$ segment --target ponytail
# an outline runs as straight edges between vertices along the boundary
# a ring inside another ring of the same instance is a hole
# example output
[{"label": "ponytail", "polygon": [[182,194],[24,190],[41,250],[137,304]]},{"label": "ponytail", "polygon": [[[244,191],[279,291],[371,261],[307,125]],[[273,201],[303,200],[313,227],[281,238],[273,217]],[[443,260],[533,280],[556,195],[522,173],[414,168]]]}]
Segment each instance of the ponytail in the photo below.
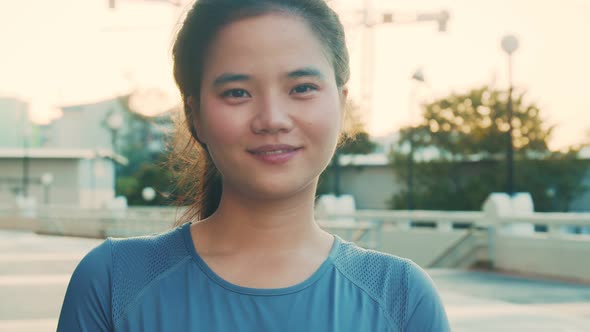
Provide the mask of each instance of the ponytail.
[{"label": "ponytail", "polygon": [[185,102],[185,112],[180,112],[175,120],[175,131],[172,137],[172,144],[167,162],[176,181],[176,195],[175,205],[186,208],[179,219],[175,220],[174,226],[178,226],[190,221],[197,221],[209,217],[217,210],[221,198],[222,188],[221,177],[210,156],[205,145],[198,140],[191,116],[192,112],[187,111],[188,106]]}]

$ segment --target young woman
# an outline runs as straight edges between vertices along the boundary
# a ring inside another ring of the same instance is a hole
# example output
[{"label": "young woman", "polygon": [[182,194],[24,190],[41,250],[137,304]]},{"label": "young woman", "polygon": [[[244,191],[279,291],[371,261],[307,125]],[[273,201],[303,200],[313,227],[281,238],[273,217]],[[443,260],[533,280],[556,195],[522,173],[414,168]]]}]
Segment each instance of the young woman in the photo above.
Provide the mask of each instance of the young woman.
[{"label": "young woman", "polygon": [[187,15],[174,46],[174,74],[183,99],[186,128],[198,153],[195,167],[185,168],[192,182],[197,184],[190,220],[163,234],[125,239],[108,239],[88,254],[78,265],[69,284],[59,320],[58,331],[449,331],[446,314],[431,280],[423,270],[409,260],[361,248],[319,228],[314,218],[314,198],[319,175],[329,163],[342,131],[349,67],[343,28],[336,15],[322,0],[199,0]]}]

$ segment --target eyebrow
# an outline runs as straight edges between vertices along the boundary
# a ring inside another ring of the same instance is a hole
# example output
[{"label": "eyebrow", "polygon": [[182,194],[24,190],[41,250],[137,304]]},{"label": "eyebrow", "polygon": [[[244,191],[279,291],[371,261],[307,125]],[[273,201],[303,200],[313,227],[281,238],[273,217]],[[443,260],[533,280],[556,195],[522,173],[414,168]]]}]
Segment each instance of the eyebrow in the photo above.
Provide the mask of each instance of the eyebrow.
[{"label": "eyebrow", "polygon": [[306,67],[287,73],[287,77],[291,78],[308,77],[308,76],[315,77],[322,80],[324,79],[324,75],[317,69],[312,67]]},{"label": "eyebrow", "polygon": [[[213,81],[213,85],[216,87],[229,83],[234,82],[241,82],[250,80],[251,76],[246,74],[224,73],[219,76]],[[290,72],[286,74],[286,77],[293,79],[293,78],[308,77],[315,77],[323,81],[324,75],[318,69],[311,67],[305,67]]]},{"label": "eyebrow", "polygon": [[213,82],[213,84],[215,87],[223,85],[227,83],[234,82],[242,81],[246,81],[250,79],[249,75],[242,74],[224,73],[216,78]]}]

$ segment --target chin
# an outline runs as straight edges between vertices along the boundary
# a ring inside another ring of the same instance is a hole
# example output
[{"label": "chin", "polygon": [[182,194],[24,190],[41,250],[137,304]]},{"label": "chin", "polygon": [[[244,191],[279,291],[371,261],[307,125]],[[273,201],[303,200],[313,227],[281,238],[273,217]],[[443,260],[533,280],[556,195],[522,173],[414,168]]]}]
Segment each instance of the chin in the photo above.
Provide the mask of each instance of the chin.
[{"label": "chin", "polygon": [[253,181],[244,186],[242,192],[253,198],[268,200],[278,200],[290,198],[304,192],[313,191],[312,198],[315,193],[315,182],[313,179],[294,178],[292,177],[287,179],[284,178],[280,179],[266,179],[262,181]]}]

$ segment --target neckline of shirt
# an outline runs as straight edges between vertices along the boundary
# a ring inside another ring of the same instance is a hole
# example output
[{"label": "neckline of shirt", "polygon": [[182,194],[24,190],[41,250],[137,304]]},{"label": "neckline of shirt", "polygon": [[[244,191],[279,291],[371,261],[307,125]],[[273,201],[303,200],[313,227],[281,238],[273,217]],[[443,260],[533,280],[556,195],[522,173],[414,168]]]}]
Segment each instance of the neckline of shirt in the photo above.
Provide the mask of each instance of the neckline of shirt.
[{"label": "neckline of shirt", "polygon": [[252,295],[265,295],[270,296],[283,295],[300,291],[308,287],[317,281],[332,265],[342,240],[338,235],[332,234],[334,238],[333,244],[328,256],[312,275],[305,280],[297,284],[288,287],[280,288],[258,288],[244,287],[230,282],[224,279],[211,269],[197,252],[193,243],[190,228],[191,222],[187,222],[180,229],[183,235],[186,247],[191,256],[201,269],[207,276],[211,280],[227,290],[243,294]]}]

